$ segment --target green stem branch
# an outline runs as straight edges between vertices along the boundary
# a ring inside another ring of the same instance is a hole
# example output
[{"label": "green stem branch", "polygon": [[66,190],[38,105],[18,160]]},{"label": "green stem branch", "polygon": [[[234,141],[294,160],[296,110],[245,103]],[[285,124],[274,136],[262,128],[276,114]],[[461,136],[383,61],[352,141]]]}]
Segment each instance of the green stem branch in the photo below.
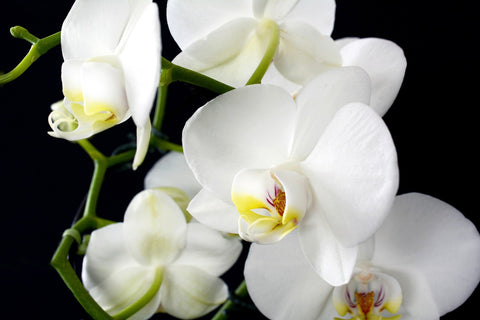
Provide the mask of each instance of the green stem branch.
[{"label": "green stem branch", "polygon": [[39,57],[54,47],[60,44],[60,40],[61,36],[60,32],[51,35],[44,38],[40,39],[34,36],[30,33],[25,28],[18,26],[11,28],[11,34],[16,38],[22,39],[32,44],[31,48],[27,54],[15,68],[9,72],[5,74],[0,75],[0,86],[14,80],[24,73]]},{"label": "green stem branch", "polygon": [[[224,320],[228,319],[228,311],[234,307],[235,303],[232,299],[228,299],[222,306],[218,311],[212,318],[212,320]],[[248,292],[247,287],[245,281],[242,281],[242,282],[237,288],[233,294],[237,297],[235,298],[243,299],[247,297],[248,296]]]}]

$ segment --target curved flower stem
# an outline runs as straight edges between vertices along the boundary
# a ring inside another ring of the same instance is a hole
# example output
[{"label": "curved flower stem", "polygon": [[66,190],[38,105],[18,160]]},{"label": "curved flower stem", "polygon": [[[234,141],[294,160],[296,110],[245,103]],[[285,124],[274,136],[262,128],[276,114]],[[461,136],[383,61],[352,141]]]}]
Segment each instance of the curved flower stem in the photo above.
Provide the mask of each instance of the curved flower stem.
[{"label": "curved flower stem", "polygon": [[[224,320],[228,319],[228,311],[235,306],[235,302],[231,299],[228,299],[222,306],[218,311],[212,318],[212,320]],[[244,279],[242,282],[237,288],[234,292],[235,297],[238,298],[242,299],[247,297],[248,296],[248,292],[245,281]]]},{"label": "curved flower stem", "polygon": [[280,30],[278,25],[275,21],[271,20],[266,20],[264,23],[266,28],[270,30],[270,36],[266,51],[262,59],[250,78],[247,82],[246,85],[256,84],[260,83],[270,64],[274,56],[279,44],[280,36]]},{"label": "curved flower stem", "polygon": [[171,81],[180,81],[198,86],[219,94],[224,93],[235,88],[202,74],[189,69],[184,68],[174,64],[162,57],[162,68],[166,68],[170,69],[171,75]]},{"label": "curved flower stem", "polygon": [[153,119],[153,129],[160,133],[162,127],[166,104],[167,98],[168,88],[172,80],[171,76],[172,70],[172,65],[170,62],[166,63],[166,60],[162,58],[162,67],[158,89],[157,94],[157,99],[155,111]]},{"label": "curved flower stem", "polygon": [[174,143],[165,140],[160,138],[160,137],[153,135],[151,137],[150,144],[154,146],[159,149],[166,150],[174,151],[183,153],[183,147]]},{"label": "curved flower stem", "polygon": [[38,38],[29,33],[26,29],[20,26],[15,26],[10,29],[12,35],[16,38],[22,39],[32,44],[31,48],[27,54],[22,60],[14,69],[7,73],[0,76],[0,86],[6,83],[10,82],[14,80],[24,73],[39,57],[54,47],[60,44],[60,32],[51,35],[41,39]]}]

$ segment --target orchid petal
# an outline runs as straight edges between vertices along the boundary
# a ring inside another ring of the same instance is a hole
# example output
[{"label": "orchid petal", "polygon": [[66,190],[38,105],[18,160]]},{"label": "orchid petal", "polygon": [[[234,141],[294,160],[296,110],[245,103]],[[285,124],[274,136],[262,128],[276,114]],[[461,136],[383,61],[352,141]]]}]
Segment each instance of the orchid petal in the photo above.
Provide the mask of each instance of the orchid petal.
[{"label": "orchid petal", "polygon": [[280,43],[274,58],[275,67],[290,81],[303,85],[320,73],[342,65],[341,57],[339,51],[334,42],[330,37],[322,34],[312,26],[298,21],[288,21],[280,25],[281,32],[280,35]]},{"label": "orchid petal", "polygon": [[480,280],[480,236],[474,225],[453,207],[444,202],[429,196],[414,193],[397,196],[391,213],[375,236],[375,253],[372,262],[380,266],[394,266],[398,269],[417,270],[418,276],[425,279],[437,307],[438,313],[442,315],[454,309],[463,303],[471,294]]},{"label": "orchid petal", "polygon": [[235,262],[241,253],[242,245],[240,241],[236,238],[225,235],[202,224],[194,222],[190,222],[187,226],[187,241],[186,246],[179,257],[174,262],[174,266],[189,266],[198,268],[212,275],[219,276],[228,270]]},{"label": "orchid petal", "polygon": [[230,198],[230,191],[233,179],[238,171],[247,167],[267,168],[278,163],[282,162],[286,159],[288,144],[291,135],[292,121],[296,107],[292,97],[285,91],[278,87],[263,85],[253,85],[234,90],[215,98],[199,109],[195,113],[187,122],[183,131],[183,143],[186,160],[200,184],[221,197],[222,200],[228,202]]},{"label": "orchid petal", "polygon": [[190,202],[187,211],[197,220],[203,224],[217,230],[234,234],[238,233],[238,229],[237,222],[239,218],[239,213],[231,201],[226,202],[221,200],[219,197],[206,189],[202,189]]},{"label": "orchid petal", "polygon": [[138,168],[138,166],[142,164],[145,157],[148,151],[149,144],[151,133],[151,125],[148,119],[147,122],[141,127],[137,125],[136,132],[137,139],[136,144],[136,151],[133,162],[132,167],[134,170]]},{"label": "orchid petal", "polygon": [[169,0],[167,4],[167,19],[169,30],[177,43],[182,50],[189,46],[196,40],[204,37],[216,29],[230,21],[243,17],[252,17],[251,6],[250,1],[238,0],[231,0],[227,1],[221,0]]},{"label": "orchid petal", "polygon": [[256,0],[252,2],[252,10],[255,17],[259,19],[264,18],[275,20],[279,20],[283,18],[295,7],[299,0],[276,1],[274,0]]},{"label": "orchid petal", "polygon": [[295,130],[290,153],[290,157],[297,160],[302,160],[306,158],[312,150],[337,111],[345,105],[352,102],[360,102],[368,104],[370,97],[370,80],[368,76],[362,69],[353,67],[345,67],[332,70],[319,75],[304,87],[300,91],[296,99],[298,110],[295,120]]},{"label": "orchid petal", "polygon": [[251,244],[245,266],[245,279],[250,296],[255,304],[264,315],[271,319],[333,319],[336,313],[329,298],[334,288],[321,279],[312,267],[299,248],[298,232],[294,231],[282,240],[268,246],[256,244]]},{"label": "orchid petal", "polygon": [[263,77],[261,83],[264,84],[269,84],[278,86],[288,91],[291,95],[295,97],[302,86],[295,83],[289,80],[282,75],[278,70],[272,62]]},{"label": "orchid petal", "polygon": [[390,210],[398,185],[398,170],[395,146],[386,126],[380,117],[369,107],[360,103],[350,103],[338,111],[328,126],[310,155],[301,165],[324,212],[329,225],[338,240],[345,246],[354,246],[370,237],[379,227]]},{"label": "orchid petal", "polygon": [[343,66],[358,66],[364,69],[370,76],[372,83],[372,96],[370,106],[382,116],[384,115],[392,104],[400,89],[404,76],[407,63],[402,49],[394,43],[388,40],[373,38],[367,38],[350,42],[343,47],[340,52],[342,56]]},{"label": "orchid petal", "polygon": [[128,104],[124,84],[124,79],[122,70],[109,63],[91,61],[93,62],[85,62],[82,67],[82,81],[84,109],[86,115],[93,115],[99,113],[107,113],[120,121],[124,121],[128,113]]},{"label": "orchid petal", "polygon": [[317,200],[314,199],[311,207],[299,226],[298,231],[301,248],[306,257],[309,261],[314,269],[321,278],[332,286],[336,286],[344,284],[348,282],[355,266],[357,255],[357,247],[345,247],[337,239],[335,234],[329,225],[321,208]]},{"label": "orchid petal", "polygon": [[250,18],[239,18],[228,23],[215,30],[203,38],[199,39],[183,50],[172,62],[183,67],[194,70],[232,86],[237,87],[244,86],[256,69],[265,53],[268,43],[269,31],[268,27],[261,24],[257,24],[257,20]]},{"label": "orchid petal", "polygon": [[83,71],[82,69],[84,62],[83,60],[69,60],[63,62],[61,69],[62,88],[64,96],[70,101],[83,102],[84,100],[83,94],[82,79],[82,75]]},{"label": "orchid petal", "polygon": [[162,302],[161,307],[168,313],[178,318],[187,319],[196,318],[206,314],[214,309],[228,298],[228,290],[226,284],[219,278],[197,268],[188,266],[179,266],[175,265],[166,269],[164,279],[161,289]]},{"label": "orchid petal", "polygon": [[335,0],[321,0],[309,1],[301,0],[303,1],[298,1],[294,8],[289,13],[285,18],[285,21],[301,21],[314,27],[316,30],[324,35],[330,35],[333,29],[335,16],[335,11],[336,5]]},{"label": "orchid petal", "polygon": [[[82,277],[83,282],[86,288],[92,296],[107,313],[114,315],[129,307],[139,301],[151,287],[155,280],[155,271],[151,268],[146,267],[139,265],[131,256],[125,247],[123,233],[123,223],[117,223],[94,231],[91,236],[86,254],[83,262]],[[147,318],[154,314],[160,302],[160,295],[156,294],[153,299],[144,306],[131,319]]]},{"label": "orchid petal", "polygon": [[113,54],[120,40],[133,12],[135,7],[142,6],[151,1],[145,0],[136,1],[132,0],[100,0],[98,1],[76,0],[63,23],[61,31],[61,38],[62,52],[65,60],[74,59],[87,59],[96,56],[103,56]]},{"label": "orchid petal", "polygon": [[119,57],[125,77],[125,88],[132,117],[137,127],[145,127],[151,110],[157,89],[160,75],[161,48],[158,9],[156,3],[150,3],[143,11],[134,24],[128,34],[119,46]]},{"label": "orchid petal", "polygon": [[159,190],[149,189],[138,193],[131,201],[126,211],[124,219],[124,232],[126,245],[129,252],[140,264],[147,265],[163,265],[172,261],[177,257],[180,251],[184,248],[186,239],[186,222],[183,213],[176,203],[167,195]]},{"label": "orchid petal", "polygon": [[186,193],[189,197],[191,199],[202,189],[187,164],[183,153],[171,151],[163,156],[160,160],[158,160],[146,175],[144,183],[145,189],[148,189],[160,187],[174,187],[179,189]]}]

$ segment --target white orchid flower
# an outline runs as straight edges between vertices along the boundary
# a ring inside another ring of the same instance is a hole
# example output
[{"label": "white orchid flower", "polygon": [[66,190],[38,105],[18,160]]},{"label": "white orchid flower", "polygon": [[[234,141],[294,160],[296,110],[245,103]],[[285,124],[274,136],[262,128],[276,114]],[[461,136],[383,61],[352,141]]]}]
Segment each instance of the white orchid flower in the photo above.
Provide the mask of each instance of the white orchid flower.
[{"label": "white orchid flower", "polygon": [[196,222],[187,223],[181,210],[174,200],[160,190],[151,189],[142,191],[134,197],[127,209],[123,223],[116,223],[92,232],[83,265],[82,275],[83,283],[91,295],[106,312],[116,318],[129,319],[147,319],[157,312],[166,312],[178,318],[187,319],[199,317],[211,311],[228,298],[227,285],[218,277],[234,264],[241,251],[242,245],[237,239],[224,237],[222,234]]},{"label": "white orchid flower", "polygon": [[53,105],[53,110],[49,117],[49,122],[53,131],[49,132],[52,136],[72,140],[84,139],[124,121],[132,117],[137,127],[137,150],[133,164],[134,169],[141,164],[147,151],[151,128],[149,115],[155,96],[160,74],[160,54],[161,50],[160,27],[157,5],[150,0],[76,0],[61,27],[61,43],[64,60],[62,67],[62,78],[64,101]]},{"label": "white orchid flower", "polygon": [[295,233],[287,239],[268,247],[252,244],[245,266],[245,278],[250,295],[261,312],[271,319],[345,319],[365,319],[437,320],[443,315],[457,308],[472,294],[480,279],[480,236],[474,225],[453,207],[442,201],[423,194],[411,193],[397,197],[390,213],[374,237],[365,243],[354,273],[348,284],[338,287],[333,287],[320,278],[298,250],[299,234]]},{"label": "white orchid flower", "polygon": [[356,261],[357,244],[369,238],[382,223],[392,204],[398,185],[398,170],[395,147],[387,128],[381,118],[367,105],[370,98],[370,81],[367,74],[360,68],[346,67],[332,70],[321,74],[304,87],[295,99],[286,91],[279,87],[266,85],[253,85],[233,90],[214,99],[198,110],[187,122],[183,132],[183,143],[186,160],[203,188],[190,203],[188,211],[200,222],[225,232],[238,233],[246,240],[261,243],[271,243],[279,241],[297,227],[302,249],[316,270],[329,282],[335,285],[347,283]]},{"label": "white orchid flower", "polygon": [[[343,38],[335,41],[336,49],[341,57],[341,66],[357,66],[363,68],[368,74],[371,80],[371,96],[370,105],[381,117],[386,113],[393,103],[399,91],[403,81],[407,64],[403,51],[398,45],[391,41],[377,38]],[[262,83],[279,85],[291,93],[295,95],[304,83],[290,81],[278,71],[275,64],[272,64],[262,79]],[[309,80],[313,73],[303,79]]]},{"label": "white orchid flower", "polygon": [[333,41],[329,36],[333,29],[335,10],[335,0],[235,0],[169,0],[167,7],[167,22],[172,35],[182,51],[173,61],[176,64],[202,73],[235,87],[239,87],[246,84],[260,65],[268,65],[273,57],[274,64],[282,74],[292,81],[304,83],[320,72],[341,65],[341,57]]}]

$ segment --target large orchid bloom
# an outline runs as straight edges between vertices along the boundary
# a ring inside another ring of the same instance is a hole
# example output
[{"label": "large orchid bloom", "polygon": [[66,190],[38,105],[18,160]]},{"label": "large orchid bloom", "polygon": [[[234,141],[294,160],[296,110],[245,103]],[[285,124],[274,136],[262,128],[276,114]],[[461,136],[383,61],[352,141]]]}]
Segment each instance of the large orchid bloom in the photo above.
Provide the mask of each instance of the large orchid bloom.
[{"label": "large orchid bloom", "polygon": [[53,130],[50,135],[71,140],[84,139],[124,121],[132,116],[137,128],[137,150],[133,165],[135,169],[143,160],[147,151],[151,128],[149,115],[155,95],[160,73],[160,29],[157,5],[150,0],[77,0],[66,17],[61,30],[61,43],[64,60],[62,67],[62,79],[64,100],[52,106],[53,110],[49,117],[49,123]]},{"label": "large orchid bloom", "polygon": [[186,160],[203,188],[191,202],[188,211],[201,222],[224,232],[238,233],[246,240],[261,243],[278,242],[297,227],[302,249],[316,270],[329,282],[336,285],[345,283],[349,279],[356,260],[357,244],[369,238],[381,224],[389,210],[398,186],[398,170],[394,145],[388,130],[380,117],[367,105],[370,98],[370,79],[361,68],[345,67],[322,73],[303,88],[295,99],[286,91],[276,86],[254,85],[236,89],[214,99],[198,110],[187,122],[183,134],[183,143]]},{"label": "large orchid bloom", "polygon": [[236,238],[227,238],[220,233],[196,222],[187,223],[182,211],[173,199],[160,190],[148,189],[137,194],[128,206],[123,223],[116,223],[92,232],[83,265],[82,278],[85,286],[91,295],[105,311],[116,318],[129,319],[147,319],[155,313],[160,311],[168,313],[178,318],[187,319],[199,317],[209,312],[227,299],[228,293],[226,284],[218,277],[233,265],[241,251],[242,245]]},{"label": "large orchid bloom", "polygon": [[341,57],[333,41],[329,36],[333,29],[335,10],[335,0],[213,0],[168,0],[167,19],[172,36],[183,51],[172,61],[177,64],[202,73],[233,86],[237,87],[245,85],[255,74],[259,66],[268,65],[272,59],[280,72],[292,81],[304,83],[320,72],[341,65]]},{"label": "large orchid bloom", "polygon": [[389,215],[374,237],[364,244],[353,275],[348,284],[334,288],[318,276],[297,248],[299,237],[298,232],[285,240],[269,247],[252,244],[246,263],[245,276],[250,295],[257,306],[270,319],[339,319],[372,320],[389,319],[416,320],[435,320],[458,307],[470,296],[480,280],[480,236],[474,225],[453,207],[442,201],[423,194],[411,193],[397,197]]},{"label": "large orchid bloom", "polygon": [[[354,38],[343,38],[335,41],[336,49],[341,57],[341,66],[359,66],[367,72],[372,82],[370,106],[382,117],[388,110],[394,101],[401,87],[405,73],[407,63],[402,49],[394,43],[388,40],[376,38],[366,38],[362,39]],[[278,85],[286,89],[293,94],[297,92],[305,82],[296,82],[290,81],[276,69],[275,64],[272,64],[262,79],[262,83]],[[313,67],[309,73],[304,73],[304,80],[309,80],[316,71]]]}]

